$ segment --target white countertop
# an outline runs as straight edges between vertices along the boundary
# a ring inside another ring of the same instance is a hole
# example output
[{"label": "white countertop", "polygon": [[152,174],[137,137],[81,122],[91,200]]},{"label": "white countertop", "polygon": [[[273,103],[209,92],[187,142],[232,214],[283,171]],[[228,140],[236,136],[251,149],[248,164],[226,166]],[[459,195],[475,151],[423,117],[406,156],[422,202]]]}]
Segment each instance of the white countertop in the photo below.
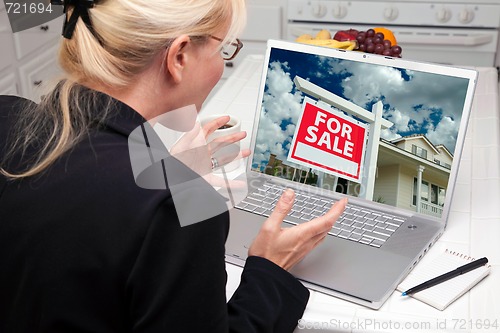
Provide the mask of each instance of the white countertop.
[{"label": "white countertop", "polygon": [[[415,299],[402,298],[399,292],[394,292],[380,310],[374,310],[313,291],[301,322],[295,332],[398,332],[402,331],[435,332],[500,332],[500,121],[498,76],[496,68],[478,68],[479,77],[454,197],[451,209],[448,226],[444,234],[421,261],[422,265],[431,260],[447,248],[476,257],[487,256],[492,267],[490,275],[443,311],[438,310]],[[253,125],[253,117],[256,110],[259,86],[263,62],[263,56],[252,55],[247,57],[236,71],[205,105],[201,115],[228,113],[238,116],[242,122],[242,129],[248,131],[248,136],[242,143],[242,147],[248,147]],[[242,269],[227,263],[228,282],[226,289],[228,300],[237,287]]]}]

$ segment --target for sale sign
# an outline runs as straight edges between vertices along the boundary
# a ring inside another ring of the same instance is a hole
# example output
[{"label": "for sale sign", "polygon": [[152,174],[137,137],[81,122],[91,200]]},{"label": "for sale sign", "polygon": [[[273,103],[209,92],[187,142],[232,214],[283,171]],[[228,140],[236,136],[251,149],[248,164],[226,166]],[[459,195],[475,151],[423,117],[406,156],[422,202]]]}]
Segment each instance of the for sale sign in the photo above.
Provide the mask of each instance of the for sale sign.
[{"label": "for sale sign", "polygon": [[367,130],[366,125],[352,118],[334,110],[317,106],[313,100],[306,97],[303,103],[303,112],[298,121],[287,160],[296,163],[356,182],[361,183],[362,165],[366,143]]}]

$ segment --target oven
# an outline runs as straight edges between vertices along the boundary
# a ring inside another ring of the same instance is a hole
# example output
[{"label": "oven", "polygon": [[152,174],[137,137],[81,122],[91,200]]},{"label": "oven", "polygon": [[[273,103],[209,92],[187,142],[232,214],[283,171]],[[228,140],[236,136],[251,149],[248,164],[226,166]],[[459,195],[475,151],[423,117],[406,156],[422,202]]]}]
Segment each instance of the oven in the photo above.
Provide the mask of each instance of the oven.
[{"label": "oven", "polygon": [[364,31],[370,28],[382,26],[392,30],[399,44],[403,48],[402,58],[455,65],[474,66],[500,66],[499,43],[500,17],[500,0],[477,0],[473,1],[451,0],[365,0],[361,1],[355,0],[346,1],[332,0],[288,0],[286,23],[287,27],[286,38],[292,40],[305,33],[313,35],[323,29],[329,30],[333,36],[336,31],[341,30],[355,29]]}]

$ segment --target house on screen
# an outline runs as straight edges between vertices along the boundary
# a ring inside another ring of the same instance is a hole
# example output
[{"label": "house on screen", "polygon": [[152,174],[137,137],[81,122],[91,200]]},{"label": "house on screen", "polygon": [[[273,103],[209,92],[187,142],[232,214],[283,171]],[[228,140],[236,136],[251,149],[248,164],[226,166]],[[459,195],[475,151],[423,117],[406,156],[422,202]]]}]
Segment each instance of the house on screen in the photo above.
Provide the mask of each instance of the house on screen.
[{"label": "house on screen", "polygon": [[381,139],[380,143],[374,192],[374,199],[390,205],[416,211],[424,214],[441,217],[453,157],[452,153],[443,145],[434,145],[423,135],[413,135],[390,141]]},{"label": "house on screen", "polygon": [[[389,205],[419,212],[423,214],[440,217],[442,213],[453,156],[451,152],[443,145],[433,145],[425,135],[412,135],[389,141],[380,138],[377,165],[377,170],[375,179],[373,200]],[[336,191],[355,196],[359,191],[359,184],[340,178],[335,183]]]}]

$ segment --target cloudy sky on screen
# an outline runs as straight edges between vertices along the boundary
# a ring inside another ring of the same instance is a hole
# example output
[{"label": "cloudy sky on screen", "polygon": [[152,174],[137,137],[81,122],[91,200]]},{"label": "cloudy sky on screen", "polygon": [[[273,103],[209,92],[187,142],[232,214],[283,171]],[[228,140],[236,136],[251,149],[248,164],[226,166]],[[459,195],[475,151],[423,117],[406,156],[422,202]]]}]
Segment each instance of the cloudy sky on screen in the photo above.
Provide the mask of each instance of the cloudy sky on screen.
[{"label": "cloudy sky on screen", "polygon": [[399,69],[391,67],[360,63],[295,52],[274,49],[270,58],[262,109],[258,128],[256,147],[254,153],[253,166],[265,166],[271,153],[276,154],[279,159],[286,160],[292,139],[302,108],[303,93],[296,89],[292,79],[297,75],[370,111],[373,104],[380,100],[384,103],[384,117],[395,124],[392,128],[382,131],[382,138],[390,140],[415,134],[423,134],[435,145],[443,144],[450,152],[454,152],[456,139],[468,83],[465,79]]}]

